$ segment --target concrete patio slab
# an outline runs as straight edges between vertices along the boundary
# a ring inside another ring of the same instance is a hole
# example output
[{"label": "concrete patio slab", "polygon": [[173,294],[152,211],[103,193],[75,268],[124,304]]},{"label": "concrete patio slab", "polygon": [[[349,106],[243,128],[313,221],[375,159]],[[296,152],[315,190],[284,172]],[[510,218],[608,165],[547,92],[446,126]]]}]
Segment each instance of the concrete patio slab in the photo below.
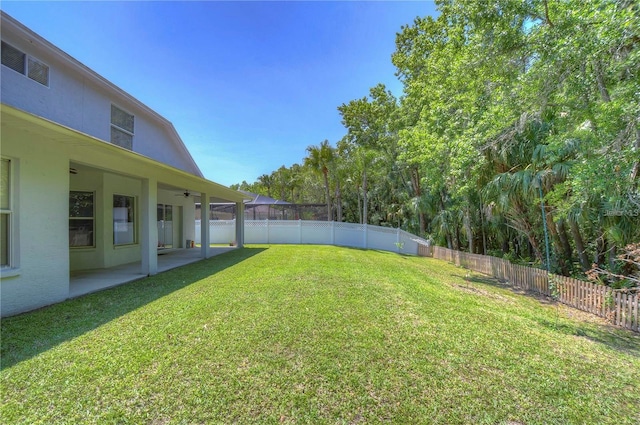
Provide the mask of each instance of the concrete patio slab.
[{"label": "concrete patio slab", "polygon": [[[105,269],[100,269],[77,271],[72,272],[70,278],[69,298],[74,298],[148,277],[141,273],[141,261],[131,263]],[[158,252],[158,273],[164,272],[179,267],[202,260],[200,256],[200,249],[183,249],[181,250]],[[233,247],[210,247],[210,256],[215,256],[237,248]]]}]

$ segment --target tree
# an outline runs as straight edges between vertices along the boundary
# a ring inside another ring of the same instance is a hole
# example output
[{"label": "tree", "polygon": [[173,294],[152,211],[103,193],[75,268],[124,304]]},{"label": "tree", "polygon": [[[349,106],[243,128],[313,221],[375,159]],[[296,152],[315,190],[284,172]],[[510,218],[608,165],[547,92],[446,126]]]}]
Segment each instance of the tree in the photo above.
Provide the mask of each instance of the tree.
[{"label": "tree", "polygon": [[389,90],[381,83],[370,89],[369,96],[353,100],[338,107],[342,119],[342,123],[347,130],[347,134],[343,140],[343,152],[350,153],[352,158],[360,165],[363,196],[362,211],[362,223],[368,223],[369,219],[368,211],[369,205],[369,180],[371,173],[370,169],[375,162],[386,165],[388,170],[393,168],[398,154],[397,147],[397,115],[398,107],[397,100]]},{"label": "tree", "polygon": [[271,175],[263,174],[258,179],[261,184],[266,188],[267,196],[271,198],[271,189],[273,185],[273,178]]},{"label": "tree", "polygon": [[329,170],[335,158],[335,153],[334,148],[330,146],[328,140],[324,140],[319,146],[309,146],[307,149],[308,156],[305,158],[304,163],[323,177],[325,192],[325,200],[327,204],[327,221],[332,221],[332,206],[329,182]]},{"label": "tree", "polygon": [[[298,185],[300,199],[328,202],[328,216],[333,217],[332,195],[338,218],[382,225],[398,225],[453,248],[507,256],[514,260],[542,265],[546,232],[551,236],[552,268],[567,275],[581,273],[573,264],[575,258],[585,273],[595,262],[597,269],[617,273],[617,257],[627,245],[640,240],[637,216],[640,209],[640,103],[640,7],[631,0],[568,0],[561,2],[545,0],[437,0],[439,17],[420,17],[399,30],[392,60],[404,90],[398,100],[382,85],[373,86],[367,95],[338,106],[346,133],[331,157],[323,153],[323,145],[308,148],[308,155],[295,180],[283,184]],[[265,181],[258,185],[269,191],[273,182]]]}]

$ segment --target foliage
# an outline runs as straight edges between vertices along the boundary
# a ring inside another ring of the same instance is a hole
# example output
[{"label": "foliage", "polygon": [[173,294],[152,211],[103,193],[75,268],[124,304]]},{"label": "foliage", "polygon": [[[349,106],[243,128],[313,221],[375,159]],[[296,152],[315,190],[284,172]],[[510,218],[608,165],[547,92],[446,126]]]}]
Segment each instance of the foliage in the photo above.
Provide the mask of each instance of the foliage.
[{"label": "foliage", "polygon": [[305,164],[317,173],[323,177],[325,192],[325,201],[328,209],[327,220],[331,222],[332,214],[329,180],[329,172],[330,168],[334,168],[335,156],[335,150],[329,144],[328,140],[324,140],[319,146],[311,146],[306,149],[309,155],[305,160]]},{"label": "foliage", "polygon": [[624,248],[624,252],[618,255],[616,261],[616,266],[615,271],[602,269],[597,264],[593,264],[591,269],[586,273],[589,279],[595,281],[604,281],[608,284],[617,288],[628,287],[640,287],[640,244],[629,244]]},{"label": "foliage", "polygon": [[[552,272],[567,275],[584,275],[594,262],[599,269],[615,272],[615,259],[625,245],[640,242],[640,6],[631,0],[497,0],[439,0],[437,17],[419,17],[396,33],[396,49],[391,58],[404,89],[399,100],[382,85],[375,85],[366,96],[338,106],[347,133],[337,144],[328,182],[313,170],[311,155],[296,170],[301,197],[330,204],[336,219],[399,227],[453,248],[482,253],[496,250],[542,267],[549,248]],[[545,221],[550,247],[545,244]]]}]

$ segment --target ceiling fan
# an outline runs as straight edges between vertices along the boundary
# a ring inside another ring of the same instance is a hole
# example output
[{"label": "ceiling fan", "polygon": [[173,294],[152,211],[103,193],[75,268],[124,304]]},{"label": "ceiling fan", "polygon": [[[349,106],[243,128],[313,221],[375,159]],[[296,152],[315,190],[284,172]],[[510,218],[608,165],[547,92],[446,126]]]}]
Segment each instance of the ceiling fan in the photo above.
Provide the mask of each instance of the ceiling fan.
[{"label": "ceiling fan", "polygon": [[188,198],[191,194],[189,190],[187,188],[185,191],[180,194],[175,194],[175,196],[182,196],[186,198]]}]

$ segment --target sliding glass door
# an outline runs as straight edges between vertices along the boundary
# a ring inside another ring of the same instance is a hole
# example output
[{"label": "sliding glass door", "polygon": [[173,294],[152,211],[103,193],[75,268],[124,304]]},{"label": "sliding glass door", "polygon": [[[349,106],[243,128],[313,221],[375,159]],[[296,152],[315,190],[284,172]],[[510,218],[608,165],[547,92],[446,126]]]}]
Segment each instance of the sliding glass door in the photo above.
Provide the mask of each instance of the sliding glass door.
[{"label": "sliding glass door", "polygon": [[158,249],[162,249],[173,248],[173,205],[159,204],[158,203],[157,208],[158,243]]}]

